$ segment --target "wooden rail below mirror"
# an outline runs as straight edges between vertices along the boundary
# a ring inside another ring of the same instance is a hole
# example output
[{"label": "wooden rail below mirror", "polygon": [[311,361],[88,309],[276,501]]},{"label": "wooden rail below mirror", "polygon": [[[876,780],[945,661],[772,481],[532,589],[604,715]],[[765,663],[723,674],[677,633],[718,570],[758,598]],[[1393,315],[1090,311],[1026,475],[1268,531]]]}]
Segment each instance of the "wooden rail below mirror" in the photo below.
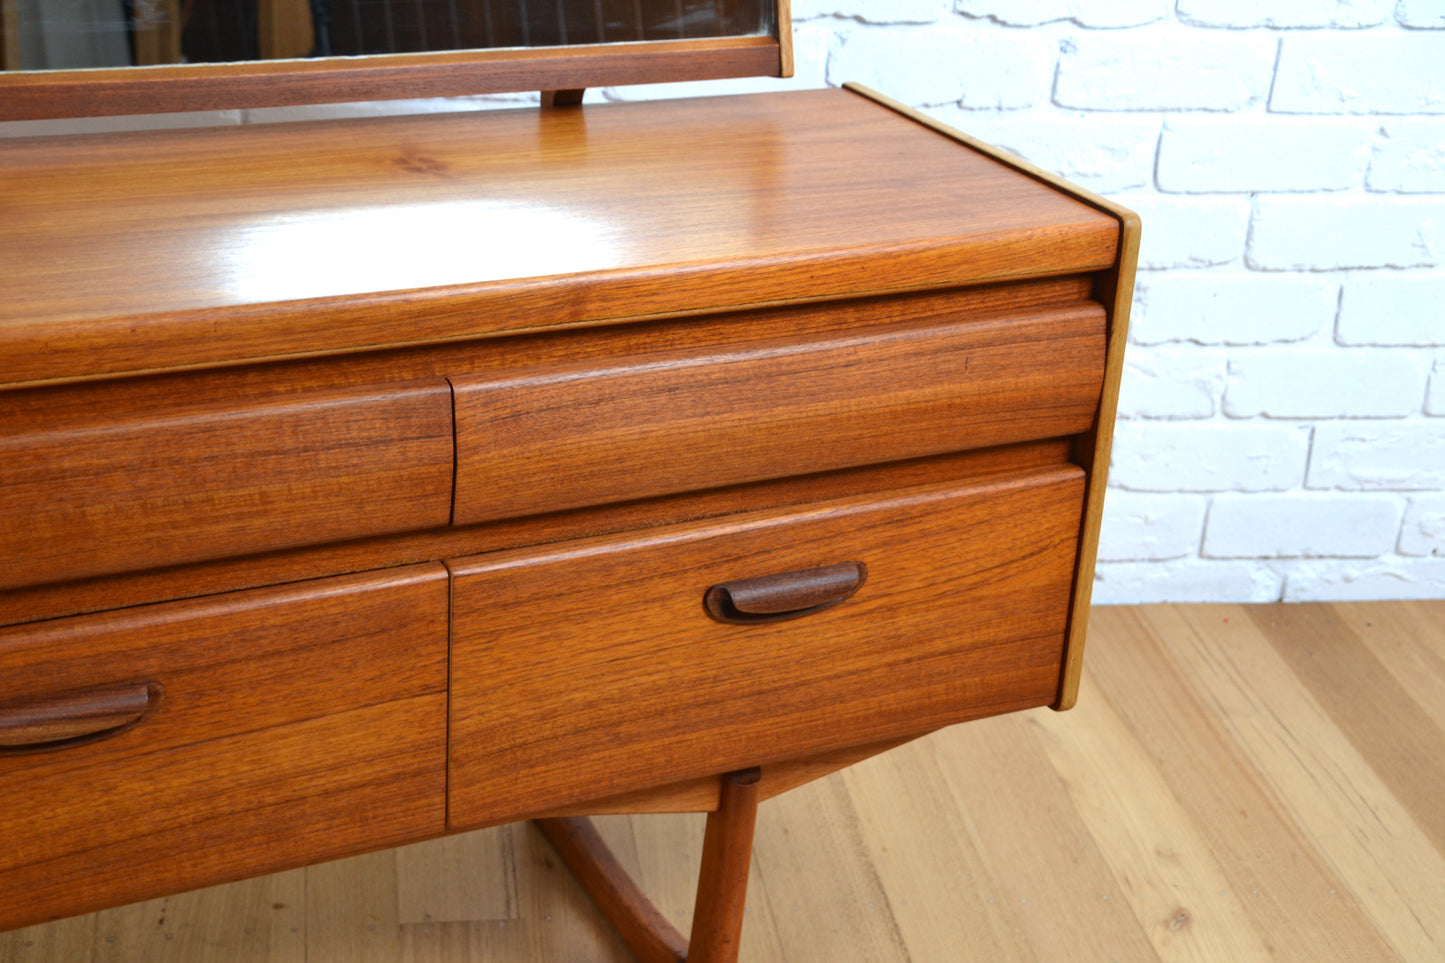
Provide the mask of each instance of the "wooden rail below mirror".
[{"label": "wooden rail below mirror", "polygon": [[136,67],[87,67],[83,69],[22,69],[26,46],[19,24],[19,0],[0,0],[0,121],[198,110],[212,110],[612,86],[753,76],[792,76],[790,0],[764,0],[772,24],[769,32],[709,36],[717,30],[678,27],[674,30],[635,29],[615,43],[600,26],[582,37],[602,36],[607,42],[567,43],[567,31],[554,29],[536,38],[516,23],[488,24],[483,37],[487,45],[474,49],[406,51],[418,49],[405,43],[377,48],[395,52],[340,56],[313,56],[331,50],[326,24],[314,22],[310,0],[259,0],[253,54],[228,62],[181,62],[193,58],[182,46],[186,5],[177,0],[156,0],[131,22],[128,41]]}]

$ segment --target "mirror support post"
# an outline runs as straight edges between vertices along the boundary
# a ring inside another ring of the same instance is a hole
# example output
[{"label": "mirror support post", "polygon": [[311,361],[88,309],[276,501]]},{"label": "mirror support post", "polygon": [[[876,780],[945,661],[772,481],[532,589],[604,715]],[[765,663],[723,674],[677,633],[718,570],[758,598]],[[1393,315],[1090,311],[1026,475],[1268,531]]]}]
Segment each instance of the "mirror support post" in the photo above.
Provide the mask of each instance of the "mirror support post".
[{"label": "mirror support post", "polygon": [[543,108],[555,107],[576,106],[581,104],[586,88],[541,90],[541,104]]}]

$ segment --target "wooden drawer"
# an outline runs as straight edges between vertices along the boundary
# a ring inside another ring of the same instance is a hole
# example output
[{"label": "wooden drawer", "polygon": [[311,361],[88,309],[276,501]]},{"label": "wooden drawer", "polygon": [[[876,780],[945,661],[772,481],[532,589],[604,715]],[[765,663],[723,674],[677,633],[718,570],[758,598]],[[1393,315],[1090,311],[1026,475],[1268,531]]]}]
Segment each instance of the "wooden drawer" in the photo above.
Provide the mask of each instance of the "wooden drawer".
[{"label": "wooden drawer", "polygon": [[0,558],[25,560],[23,564],[0,564],[0,589],[244,554],[447,524],[450,516],[453,452],[450,391],[444,381],[366,389],[298,392],[281,384],[214,398],[180,378],[0,394]]},{"label": "wooden drawer", "polygon": [[711,351],[675,351],[550,366],[509,375],[454,377],[458,455],[455,521],[461,524],[1079,433],[1091,428],[1099,400],[1105,356],[1105,319],[1098,304],[1081,303],[1065,308],[967,321],[947,318],[892,327],[731,345]]},{"label": "wooden drawer", "polygon": [[[443,566],[421,565],[0,629],[0,929],[311,862],[439,833],[444,827],[448,584]],[[90,728],[116,725],[121,731],[89,740],[62,741]],[[150,699],[138,723],[124,725]]]},{"label": "wooden drawer", "polygon": [[[882,498],[871,496],[485,556],[454,561],[449,821],[456,828],[496,822],[661,783],[923,732],[954,722],[1049,703],[1057,694],[1083,496],[1083,471],[1066,465],[994,482],[919,487]],[[704,594],[720,583],[847,562],[864,562],[867,581],[846,601],[792,620],[747,625],[716,622],[704,607]]]}]

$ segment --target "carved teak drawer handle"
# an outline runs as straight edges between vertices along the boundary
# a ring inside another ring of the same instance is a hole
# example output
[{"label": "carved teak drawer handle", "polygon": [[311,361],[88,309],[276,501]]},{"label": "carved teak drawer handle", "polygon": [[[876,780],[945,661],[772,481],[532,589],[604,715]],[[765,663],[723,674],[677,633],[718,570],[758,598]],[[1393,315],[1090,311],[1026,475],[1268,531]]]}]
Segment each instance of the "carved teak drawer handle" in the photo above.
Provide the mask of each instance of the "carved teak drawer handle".
[{"label": "carved teak drawer handle", "polygon": [[0,703],[0,751],[11,749],[32,750],[67,747],[81,740],[113,733],[138,722],[161,696],[161,687],[155,683],[138,683]]},{"label": "carved teak drawer handle", "polygon": [[858,591],[867,578],[867,565],[856,561],[723,583],[709,588],[704,597],[704,606],[711,617],[720,622],[746,624],[781,621],[810,614],[844,601]]}]

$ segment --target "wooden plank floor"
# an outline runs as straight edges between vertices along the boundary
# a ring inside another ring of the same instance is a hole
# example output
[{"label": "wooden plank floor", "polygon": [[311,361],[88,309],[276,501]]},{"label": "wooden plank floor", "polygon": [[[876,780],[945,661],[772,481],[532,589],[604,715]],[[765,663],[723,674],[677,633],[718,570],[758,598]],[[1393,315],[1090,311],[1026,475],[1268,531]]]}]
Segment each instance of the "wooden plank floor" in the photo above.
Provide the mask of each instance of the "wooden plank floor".
[{"label": "wooden plank floor", "polygon": [[[1445,602],[1280,606],[1165,606],[1096,609],[1079,708],[1061,715],[1042,710],[955,727],[766,803],[760,812],[743,951],[744,961],[1329,961],[1445,961]],[[0,962],[355,961],[438,963],[626,960],[625,954],[534,829],[519,824],[0,934]],[[600,819],[604,834],[660,907],[686,930],[701,842],[701,817],[649,816]]]}]

